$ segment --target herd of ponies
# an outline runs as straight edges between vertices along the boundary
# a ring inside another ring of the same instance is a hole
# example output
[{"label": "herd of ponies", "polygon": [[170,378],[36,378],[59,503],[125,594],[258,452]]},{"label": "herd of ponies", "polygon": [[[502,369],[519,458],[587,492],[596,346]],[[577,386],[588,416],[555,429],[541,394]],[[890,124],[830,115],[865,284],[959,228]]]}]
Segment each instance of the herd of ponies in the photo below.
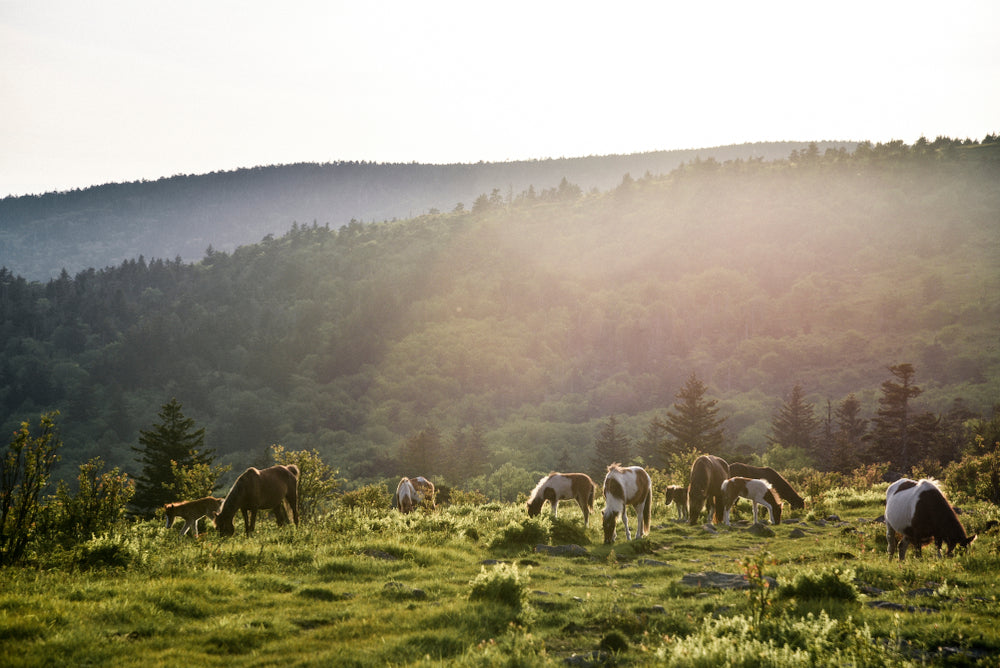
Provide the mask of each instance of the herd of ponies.
[{"label": "herd of ponies", "polygon": [[[770,467],[758,467],[740,463],[730,464],[720,457],[702,454],[692,464],[688,487],[668,486],[664,501],[677,507],[678,519],[692,525],[698,524],[703,508],[709,521],[730,525],[729,512],[740,497],[751,500],[754,524],[758,524],[758,507],[765,509],[772,524],[781,524],[782,504],[787,501],[793,509],[804,508],[804,501],[784,477]],[[185,519],[182,536],[192,529],[197,538],[197,521],[203,517],[213,521],[221,536],[232,536],[235,532],[233,520],[237,512],[242,512],[246,536],[254,531],[258,510],[272,510],[280,527],[290,521],[286,507],[291,510],[292,522],[298,526],[298,467],[277,465],[261,470],[251,467],[240,475],[225,498],[209,497],[165,505],[168,529],[179,518]],[[977,536],[969,536],[935,480],[901,478],[887,487],[885,517],[889,556],[903,560],[911,543],[919,556],[922,547],[934,541],[939,557],[944,543],[949,557],[956,546],[968,546]],[[602,520],[605,544],[615,543],[619,516],[628,540],[634,540],[625,507],[632,506],[636,515],[635,539],[649,535],[653,489],[651,477],[642,467],[609,464],[603,484],[605,503]],[[581,507],[586,527],[593,509],[596,485],[586,473],[551,473],[541,478],[526,500],[528,517],[538,516],[547,501],[555,518],[560,500],[574,500]],[[435,485],[424,477],[402,477],[393,496],[392,507],[405,514],[422,506],[435,509]]]}]

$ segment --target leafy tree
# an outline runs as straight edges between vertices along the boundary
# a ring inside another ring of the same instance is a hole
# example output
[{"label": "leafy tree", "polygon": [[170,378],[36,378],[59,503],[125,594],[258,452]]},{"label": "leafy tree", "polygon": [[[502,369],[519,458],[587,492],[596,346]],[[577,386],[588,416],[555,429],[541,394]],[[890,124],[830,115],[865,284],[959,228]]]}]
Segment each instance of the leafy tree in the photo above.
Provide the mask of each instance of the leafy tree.
[{"label": "leafy tree", "polygon": [[489,453],[481,427],[474,424],[469,430],[461,429],[456,431],[451,441],[450,451],[443,459],[442,464],[444,468],[442,472],[452,482],[458,483],[485,473],[489,464]]},{"label": "leafy tree", "polygon": [[46,505],[44,512],[46,528],[60,541],[73,543],[89,539],[94,535],[110,531],[124,519],[126,508],[135,491],[134,482],[116,467],[106,472],[104,462],[99,456],[79,466],[76,491],[72,492],[65,481],[59,481],[55,495]]},{"label": "leafy tree", "polygon": [[725,436],[723,426],[726,418],[718,418],[717,400],[706,400],[704,396],[708,388],[693,372],[681,390],[674,396],[677,400],[664,421],[654,417],[652,423],[653,427],[666,435],[659,441],[659,450],[664,461],[670,461],[673,455],[692,450],[713,454],[720,454],[723,449]]},{"label": "leafy tree", "polygon": [[298,500],[300,521],[309,521],[318,518],[321,511],[329,506],[342,482],[337,477],[340,471],[324,463],[317,450],[288,451],[280,444],[271,445],[271,454],[276,464],[297,466],[299,470],[298,487]]},{"label": "leafy tree", "polygon": [[820,422],[814,413],[814,407],[804,401],[803,390],[801,386],[796,384],[787,400],[781,406],[772,418],[771,432],[768,437],[769,446],[781,445],[787,448],[800,448],[811,455],[815,455],[815,438]]},{"label": "leafy tree", "polygon": [[142,515],[149,516],[164,504],[182,499],[179,494],[192,493],[189,479],[177,476],[178,469],[185,470],[201,465],[208,467],[208,473],[213,487],[218,476],[225,470],[221,467],[211,469],[214,459],[212,451],[203,450],[205,428],[194,429],[195,421],[183,415],[181,403],[174,398],[161,407],[158,417],[160,421],[148,430],[140,430],[139,446],[131,449],[139,455],[137,459],[142,465],[142,471],[136,477],[136,490],[133,500],[133,507]]},{"label": "leafy tree", "polygon": [[21,560],[29,543],[34,537],[36,519],[40,511],[39,496],[48,483],[51,469],[58,459],[57,451],[62,445],[56,434],[53,414],[44,414],[40,417],[38,433],[33,436],[28,422],[22,422],[20,428],[14,433],[0,465],[0,565],[12,564]]},{"label": "leafy tree", "polygon": [[607,471],[607,466],[613,463],[620,463],[625,465],[629,464],[631,442],[627,435],[623,434],[619,428],[616,416],[610,415],[602,426],[595,445],[595,452],[593,460],[593,470],[602,475]]},{"label": "leafy tree", "polygon": [[877,451],[873,453],[874,457],[890,461],[896,469],[907,471],[920,459],[913,446],[914,432],[913,420],[909,403],[922,393],[922,389],[912,384],[915,371],[912,364],[904,363],[887,368],[895,380],[886,380],[881,385],[882,396],[878,399],[879,407],[874,418],[871,437]]}]

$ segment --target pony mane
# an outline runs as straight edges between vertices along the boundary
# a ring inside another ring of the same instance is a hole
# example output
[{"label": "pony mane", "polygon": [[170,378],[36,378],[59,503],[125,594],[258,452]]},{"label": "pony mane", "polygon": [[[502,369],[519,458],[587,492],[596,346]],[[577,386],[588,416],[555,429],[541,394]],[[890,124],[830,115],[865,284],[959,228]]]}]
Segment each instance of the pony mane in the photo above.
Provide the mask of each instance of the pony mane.
[{"label": "pony mane", "polygon": [[547,475],[542,477],[529,495],[527,502],[530,504],[547,484],[553,476],[558,474],[555,472],[551,472]]},{"label": "pony mane", "polygon": [[620,473],[624,472],[624,469],[619,462],[616,462],[608,465],[607,470],[609,473],[613,472]]}]

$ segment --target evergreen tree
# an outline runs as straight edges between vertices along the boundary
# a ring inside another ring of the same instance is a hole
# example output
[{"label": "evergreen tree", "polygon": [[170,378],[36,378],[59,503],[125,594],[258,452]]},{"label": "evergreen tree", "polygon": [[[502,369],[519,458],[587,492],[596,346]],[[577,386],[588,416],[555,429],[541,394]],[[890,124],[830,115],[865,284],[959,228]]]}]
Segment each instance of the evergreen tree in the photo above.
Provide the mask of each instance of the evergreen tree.
[{"label": "evergreen tree", "polygon": [[848,472],[858,467],[865,458],[865,439],[868,429],[868,420],[860,417],[861,403],[852,392],[835,410],[834,415],[835,420],[834,445],[831,460],[831,469],[842,472]]},{"label": "evergreen tree", "polygon": [[185,471],[196,468],[214,474],[210,480],[212,487],[224,468],[212,469],[214,458],[213,451],[204,449],[204,428],[195,429],[195,420],[183,416],[181,403],[173,397],[168,403],[164,404],[158,414],[159,422],[149,430],[140,430],[138,446],[131,449],[138,454],[137,460],[142,466],[141,474],[135,476],[136,489],[132,504],[139,514],[149,516],[157,509],[167,503],[182,500],[177,494],[190,494],[187,480],[182,478]]},{"label": "evergreen tree", "polygon": [[816,453],[815,442],[816,433],[820,423],[819,419],[814,415],[814,407],[804,401],[803,389],[797,383],[793,388],[790,396],[772,418],[771,432],[768,438],[769,446],[778,445],[799,448],[815,457]]},{"label": "evergreen tree", "polygon": [[403,468],[402,475],[410,477],[420,476],[431,477],[435,474],[441,473],[441,434],[435,425],[429,425],[417,433],[410,436],[402,446],[400,454],[400,463]]},{"label": "evergreen tree", "polygon": [[593,461],[593,470],[598,473],[606,472],[607,466],[613,463],[619,463],[627,465],[630,455],[630,440],[627,435],[623,434],[619,428],[616,417],[612,414],[603,425],[598,436],[595,446],[595,453]]},{"label": "evergreen tree", "polygon": [[913,449],[914,430],[909,402],[921,394],[923,389],[913,385],[914,367],[907,363],[892,366],[888,368],[895,380],[888,380],[882,383],[881,388],[883,396],[878,399],[879,407],[873,421],[874,425],[871,437],[875,445],[875,455],[879,461],[889,461],[897,470],[908,471],[917,462],[917,456]]},{"label": "evergreen tree", "polygon": [[693,449],[700,452],[721,455],[724,443],[724,418],[718,418],[717,400],[706,400],[704,396],[708,388],[692,373],[681,390],[675,396],[677,400],[664,421],[656,418],[652,421],[652,426],[666,435],[659,441],[659,451],[664,462],[670,462],[674,456]]}]

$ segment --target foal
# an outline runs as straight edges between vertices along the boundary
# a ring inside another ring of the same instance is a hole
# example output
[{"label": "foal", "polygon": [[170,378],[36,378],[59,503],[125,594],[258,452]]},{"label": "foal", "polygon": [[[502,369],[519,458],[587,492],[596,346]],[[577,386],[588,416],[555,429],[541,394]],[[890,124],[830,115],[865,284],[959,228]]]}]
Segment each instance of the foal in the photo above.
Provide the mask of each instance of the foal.
[{"label": "foal", "polygon": [[729,516],[731,508],[740,496],[751,500],[754,524],[758,524],[758,515],[757,506],[760,505],[768,509],[771,524],[780,524],[781,516],[781,499],[766,480],[741,477],[734,477],[722,482],[722,494],[725,506],[724,515],[724,523],[728,526],[730,525]]}]

